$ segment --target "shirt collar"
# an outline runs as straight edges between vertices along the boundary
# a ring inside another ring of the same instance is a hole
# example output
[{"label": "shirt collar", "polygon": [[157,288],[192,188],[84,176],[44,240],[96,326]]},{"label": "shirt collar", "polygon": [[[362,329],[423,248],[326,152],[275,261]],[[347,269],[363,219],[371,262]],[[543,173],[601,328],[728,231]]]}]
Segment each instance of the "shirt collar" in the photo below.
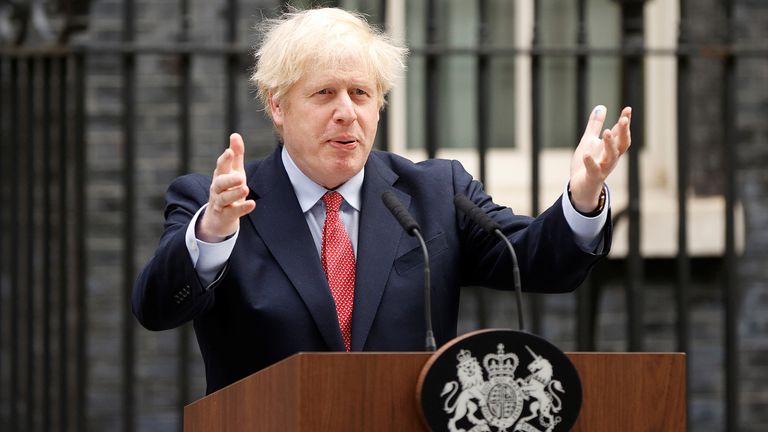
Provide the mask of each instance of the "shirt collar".
[{"label": "shirt collar", "polygon": [[[309,211],[322,197],[328,190],[313,181],[300,170],[292,159],[284,145],[281,154],[282,160],[290,181],[293,187],[303,213]],[[360,210],[362,184],[364,177],[364,167],[358,173],[336,189],[342,196],[349,205],[359,212]]]}]

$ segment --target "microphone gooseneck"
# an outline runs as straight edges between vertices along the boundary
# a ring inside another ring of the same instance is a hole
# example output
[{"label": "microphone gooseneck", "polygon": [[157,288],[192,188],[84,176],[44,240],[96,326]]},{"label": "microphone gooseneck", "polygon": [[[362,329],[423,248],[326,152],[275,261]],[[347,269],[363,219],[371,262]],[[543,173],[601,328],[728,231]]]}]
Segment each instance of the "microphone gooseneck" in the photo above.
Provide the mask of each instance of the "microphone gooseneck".
[{"label": "microphone gooseneck", "polygon": [[419,225],[408,211],[391,191],[387,191],[382,194],[382,200],[391,213],[409,235],[417,237],[420,244],[424,260],[424,292],[425,310],[426,342],[425,347],[426,351],[431,352],[435,351],[436,347],[436,343],[433,332],[431,306],[430,269],[428,252]]},{"label": "microphone gooseneck", "polygon": [[513,272],[513,282],[516,295],[516,299],[518,314],[518,326],[520,331],[524,331],[524,323],[522,305],[522,293],[519,267],[517,257],[510,240],[502,233],[499,224],[484,212],[473,202],[464,195],[460,193],[455,195],[454,200],[455,206],[475,223],[488,233],[500,237],[506,244],[512,258]]},{"label": "microphone gooseneck", "polygon": [[382,199],[385,205],[408,234],[413,236],[415,231],[420,231],[420,227],[412,216],[399,200],[393,192],[387,191],[382,194]]}]

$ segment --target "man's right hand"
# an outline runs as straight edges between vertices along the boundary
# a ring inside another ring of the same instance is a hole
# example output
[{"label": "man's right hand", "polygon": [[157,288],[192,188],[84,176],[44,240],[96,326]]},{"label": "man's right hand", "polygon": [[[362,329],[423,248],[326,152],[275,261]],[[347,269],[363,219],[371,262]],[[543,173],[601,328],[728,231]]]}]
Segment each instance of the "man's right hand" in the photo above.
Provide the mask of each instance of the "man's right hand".
[{"label": "man's right hand", "polygon": [[256,205],[255,201],[245,199],[249,193],[244,168],[244,143],[240,134],[234,133],[230,136],[230,145],[217,160],[216,168],[214,172],[209,194],[209,200],[208,205],[197,225],[195,233],[197,238],[205,242],[212,243],[220,242],[236,232],[239,227],[239,218],[249,213],[255,209]]}]

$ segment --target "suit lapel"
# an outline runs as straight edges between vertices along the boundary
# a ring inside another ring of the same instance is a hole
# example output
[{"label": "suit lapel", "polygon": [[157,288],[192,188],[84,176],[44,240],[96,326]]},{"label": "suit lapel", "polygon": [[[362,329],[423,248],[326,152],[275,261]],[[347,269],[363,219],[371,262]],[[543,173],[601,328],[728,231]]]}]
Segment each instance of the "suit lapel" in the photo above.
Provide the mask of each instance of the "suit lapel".
[{"label": "suit lapel", "polygon": [[261,238],[298,292],[313,317],[324,340],[331,350],[345,350],[337,319],[334,303],[310,232],[292,186],[282,164],[280,148],[270,157],[264,160],[253,173],[248,174],[248,184],[257,201],[256,209],[248,217]]},{"label": "suit lapel", "polygon": [[362,189],[362,199],[358,239],[358,251],[353,316],[351,350],[356,351],[363,350],[384,291],[389,275],[392,270],[397,248],[403,232],[398,223],[383,204],[381,194],[388,190],[394,192],[406,208],[410,205],[410,196],[392,187],[397,178],[396,174],[378,160],[375,153],[372,152],[366,165],[365,178]]}]

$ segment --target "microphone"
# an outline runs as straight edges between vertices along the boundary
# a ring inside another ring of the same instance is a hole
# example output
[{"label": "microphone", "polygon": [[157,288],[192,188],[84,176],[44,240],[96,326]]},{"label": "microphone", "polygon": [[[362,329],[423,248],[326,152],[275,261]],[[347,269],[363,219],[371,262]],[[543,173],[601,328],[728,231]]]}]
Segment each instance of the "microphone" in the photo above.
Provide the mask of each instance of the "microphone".
[{"label": "microphone", "polygon": [[407,233],[412,236],[416,236],[420,243],[424,259],[424,288],[425,310],[426,338],[426,351],[431,352],[435,351],[436,347],[432,324],[431,314],[431,304],[430,273],[429,258],[425,242],[421,234],[421,230],[418,224],[408,211],[391,191],[386,191],[381,195],[382,200],[385,205]]},{"label": "microphone", "polygon": [[454,200],[455,206],[475,223],[488,233],[499,237],[505,242],[512,257],[513,273],[513,281],[516,294],[516,299],[518,314],[518,325],[520,331],[524,331],[524,323],[522,307],[522,297],[519,266],[516,254],[512,245],[506,236],[502,233],[499,224],[484,212],[473,202],[464,195],[460,193],[455,195]]}]

